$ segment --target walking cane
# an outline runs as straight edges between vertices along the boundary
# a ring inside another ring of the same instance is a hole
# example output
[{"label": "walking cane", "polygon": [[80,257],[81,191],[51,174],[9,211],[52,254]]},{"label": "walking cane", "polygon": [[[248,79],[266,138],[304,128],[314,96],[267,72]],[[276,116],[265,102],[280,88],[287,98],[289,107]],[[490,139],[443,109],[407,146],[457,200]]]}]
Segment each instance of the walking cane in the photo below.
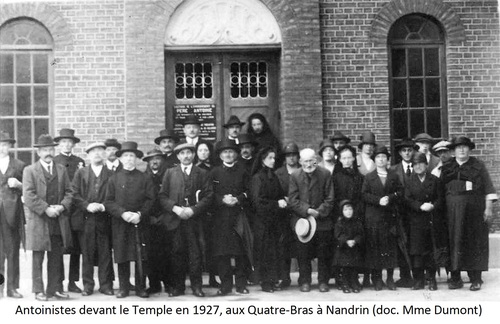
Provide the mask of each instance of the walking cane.
[{"label": "walking cane", "polygon": [[142,249],[143,245],[141,241],[140,228],[139,230],[138,224],[133,225],[135,229],[136,247],[136,263],[138,274],[138,275],[140,282],[137,288],[142,290],[145,286],[144,277]]}]

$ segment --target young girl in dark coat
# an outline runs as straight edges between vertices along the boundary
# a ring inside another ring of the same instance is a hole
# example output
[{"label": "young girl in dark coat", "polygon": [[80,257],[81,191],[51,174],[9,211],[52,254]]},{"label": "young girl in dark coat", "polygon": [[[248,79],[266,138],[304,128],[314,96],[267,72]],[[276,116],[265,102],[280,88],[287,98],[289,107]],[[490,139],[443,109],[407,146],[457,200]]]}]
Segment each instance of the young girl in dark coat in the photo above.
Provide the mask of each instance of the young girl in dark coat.
[{"label": "young girl in dark coat", "polygon": [[334,261],[334,265],[341,267],[342,279],[342,289],[345,294],[350,292],[359,293],[361,288],[358,281],[358,268],[363,266],[363,227],[359,219],[359,215],[355,215],[353,203],[348,200],[342,200],[339,207],[342,214],[337,220],[334,233],[336,241],[336,247]]}]

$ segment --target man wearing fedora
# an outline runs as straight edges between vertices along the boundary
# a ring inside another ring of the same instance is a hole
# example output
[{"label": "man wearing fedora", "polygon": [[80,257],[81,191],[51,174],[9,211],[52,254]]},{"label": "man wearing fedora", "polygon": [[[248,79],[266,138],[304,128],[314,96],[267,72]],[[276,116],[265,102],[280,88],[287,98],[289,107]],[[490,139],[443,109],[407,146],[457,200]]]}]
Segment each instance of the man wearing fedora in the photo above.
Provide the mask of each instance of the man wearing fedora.
[{"label": "man wearing fedora", "polygon": [[329,171],[321,167],[317,166],[317,159],[314,150],[307,148],[300,151],[300,159],[301,169],[291,174],[289,186],[289,203],[296,216],[301,219],[299,224],[304,223],[304,219],[311,219],[311,216],[317,224],[317,232],[311,237],[306,236],[302,240],[298,229],[305,229],[302,227],[296,229],[299,241],[298,246],[299,282],[301,292],[309,292],[311,288],[311,284],[312,280],[311,275],[312,269],[310,255],[316,255],[318,259],[318,280],[320,292],[329,292],[328,282],[330,277],[330,267],[332,263],[333,229],[333,220],[331,215],[334,199],[334,189],[331,175]]},{"label": "man wearing fedora", "polygon": [[[69,274],[68,291],[78,293],[82,292],[80,288],[75,283],[79,281],[80,275],[80,261],[81,247],[83,243],[83,215],[80,214],[73,216],[74,209],[73,205],[69,211],[70,215],[70,220],[72,239],[73,243],[71,249],[66,252],[70,252]],[[70,181],[72,181],[77,169],[85,167],[85,161],[72,153],[74,146],[81,141],[79,138],[75,137],[75,131],[72,129],[64,128],[59,131],[59,136],[55,137],[54,140],[59,145],[60,153],[54,157],[54,162],[66,167]]]},{"label": "man wearing fedora", "polygon": [[458,289],[463,287],[460,271],[467,271],[471,282],[470,291],[479,291],[483,282],[481,273],[488,270],[489,244],[489,226],[493,213],[493,203],[497,201],[498,197],[487,169],[482,161],[470,155],[470,151],[474,149],[475,145],[470,138],[463,136],[453,138],[449,147],[454,153],[454,158],[443,164],[441,176],[445,189],[447,220],[449,232],[449,240],[451,263],[449,269],[451,273],[451,279],[449,283],[449,289]]},{"label": "man wearing fedora", "polygon": [[[7,296],[13,298],[22,298],[23,296],[18,292],[20,271],[19,264],[19,257],[20,243],[24,240],[25,236],[24,230],[25,218],[23,206],[21,199],[22,191],[22,177],[25,163],[10,156],[9,153],[16,141],[10,137],[9,133],[0,132],[0,274],[7,277]],[[3,281],[0,285],[0,297],[3,297]],[[7,265],[7,272],[5,272],[5,262]]]},{"label": "man wearing fedora", "polygon": [[136,295],[142,298],[150,297],[145,288],[146,256],[143,247],[147,246],[146,238],[148,238],[149,218],[155,197],[155,191],[153,182],[147,175],[136,169],[137,158],[143,158],[143,152],[139,150],[136,142],[123,142],[121,148],[115,155],[122,160],[123,168],[117,171],[108,181],[106,196],[104,205],[106,210],[112,215],[112,238],[115,261],[118,265],[119,291],[116,298],[123,298],[129,296],[130,262],[135,260],[135,277]]},{"label": "man wearing fedora", "polygon": [[99,286],[99,292],[105,295],[113,295],[113,284],[111,279],[113,275],[112,255],[111,244],[111,218],[104,205],[106,190],[109,178],[113,175],[113,171],[104,166],[105,144],[101,142],[97,142],[86,147],[85,151],[90,161],[90,165],[80,169],[78,169],[72,182],[72,188],[75,211],[71,216],[80,218],[83,222],[82,262],[83,296],[89,296],[93,294],[95,284],[94,279],[94,265],[97,259]]},{"label": "man wearing fedora", "polygon": [[172,271],[170,274],[173,288],[168,295],[173,297],[185,294],[185,277],[188,272],[193,295],[197,297],[206,296],[202,290],[203,240],[202,234],[203,230],[200,218],[211,204],[213,196],[212,184],[208,172],[194,165],[195,146],[188,143],[182,143],[175,147],[175,152],[180,162],[178,166],[167,170],[164,177],[159,197],[164,212],[162,221],[166,226],[171,243],[170,263]]},{"label": "man wearing fedora", "polygon": [[[149,283],[148,293],[151,295],[159,294],[162,290],[161,283],[163,283],[167,292],[170,286],[169,281],[169,276],[167,272],[168,265],[167,260],[170,247],[168,244],[168,235],[166,226],[162,221],[162,210],[158,195],[160,191],[164,174],[167,169],[165,166],[165,154],[160,150],[154,149],[146,153],[142,160],[148,164],[145,172],[151,179],[154,185],[155,191],[155,201],[150,214],[150,242],[148,252],[148,258],[150,266],[148,275]],[[160,143],[164,143],[167,139],[162,139]],[[171,156],[175,155],[172,150]]]},{"label": "man wearing fedora", "polygon": [[255,160],[255,151],[258,143],[254,140],[252,135],[248,134],[239,134],[236,142],[240,150],[240,154],[237,160],[239,164],[240,163],[245,166],[245,167],[250,175],[250,173]]},{"label": "man wearing fedora", "polygon": [[[278,278],[279,280],[276,286],[282,289],[288,288],[291,284],[290,270],[291,272],[291,261],[292,255],[295,255],[294,241],[293,232],[290,225],[293,212],[288,205],[284,214],[280,219],[280,223],[279,227],[280,231],[280,239],[278,248],[279,268]],[[299,149],[296,143],[290,142],[283,147],[284,162],[285,161],[284,165],[275,171],[281,186],[286,195],[288,195],[289,189],[289,180],[292,173],[300,169],[299,158]],[[289,201],[288,196],[286,196],[285,200]]]},{"label": "man wearing fedora", "polygon": [[[395,151],[397,151],[401,158],[400,162],[390,167],[391,171],[395,172],[398,177],[400,182],[404,188],[409,180],[413,172],[412,158],[415,153],[418,152],[419,147],[411,138],[403,138],[395,147]],[[400,279],[395,282],[398,287],[409,288],[413,287],[413,281],[409,267],[401,251],[399,251],[398,258],[400,273]],[[407,239],[409,236],[409,221],[408,208],[404,204],[404,200],[399,207],[399,214],[401,218],[404,231]]]},{"label": "man wearing fedora", "polygon": [[[68,300],[69,296],[63,292],[63,280],[64,276],[63,253],[64,249],[70,247],[71,241],[71,234],[69,213],[72,203],[72,197],[70,180],[65,166],[54,163],[53,159],[57,145],[49,135],[44,134],[39,137],[37,142],[34,146],[40,159],[35,163],[25,168],[23,174],[23,196],[28,212],[26,216],[27,230],[26,243],[27,249],[33,251],[33,291],[37,300],[44,301],[51,297]],[[47,251],[47,275],[48,279],[46,293],[44,287],[42,266],[45,253]]]},{"label": "man wearing fedora", "polygon": [[356,160],[358,167],[359,172],[364,176],[372,171],[376,169],[375,163],[373,162],[372,157],[374,150],[376,146],[375,134],[369,131],[366,131],[361,135],[360,142],[358,145],[358,149],[362,151],[357,155]]},{"label": "man wearing fedora", "polygon": [[201,123],[198,118],[194,115],[188,115],[183,121],[183,131],[185,135],[185,137],[180,141],[195,145],[196,146],[200,140],[201,142],[202,140],[199,135],[201,128]]},{"label": "man wearing fedora", "polygon": [[114,172],[118,171],[122,168],[122,164],[116,155],[116,152],[120,150],[121,148],[121,144],[119,143],[117,139],[111,138],[110,139],[106,139],[104,143],[106,147],[105,152],[106,158],[105,162],[105,166],[110,170]]},{"label": "man wearing fedora", "polygon": [[435,156],[432,153],[431,149],[435,141],[429,134],[425,133],[421,133],[417,135],[416,135],[414,139],[415,144],[419,147],[418,151],[425,154],[428,162],[428,170],[432,170],[436,167],[440,160]]},{"label": "man wearing fedora", "polygon": [[228,120],[223,126],[226,130],[227,132],[227,136],[229,140],[233,140],[238,145],[240,144],[238,136],[240,135],[241,131],[243,125],[245,125],[245,122],[241,122],[239,118],[235,115],[231,115]]},{"label": "man wearing fedora", "polygon": [[164,155],[165,160],[162,166],[164,169],[173,167],[179,164],[176,154],[174,154],[174,148],[179,141],[179,138],[173,130],[165,129],[160,132],[159,137],[155,138],[154,142],[158,147],[159,149]]}]

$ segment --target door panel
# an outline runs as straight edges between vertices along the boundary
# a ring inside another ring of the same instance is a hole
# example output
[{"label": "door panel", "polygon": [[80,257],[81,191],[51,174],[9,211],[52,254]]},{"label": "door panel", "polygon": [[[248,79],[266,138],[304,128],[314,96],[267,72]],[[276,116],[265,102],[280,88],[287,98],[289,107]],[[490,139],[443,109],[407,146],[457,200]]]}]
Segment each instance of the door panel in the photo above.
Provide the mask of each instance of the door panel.
[{"label": "door panel", "polygon": [[[222,125],[228,120],[230,115],[235,115],[245,122],[250,115],[256,112],[261,113],[267,118],[274,133],[279,135],[279,115],[277,102],[278,88],[278,57],[277,53],[257,52],[233,53],[179,53],[165,52],[166,74],[165,78],[166,88],[166,127],[175,129],[182,136],[182,120],[186,114],[194,113],[203,119],[201,136],[207,137],[211,140],[224,138],[225,134]],[[246,132],[246,124],[242,132]]]}]

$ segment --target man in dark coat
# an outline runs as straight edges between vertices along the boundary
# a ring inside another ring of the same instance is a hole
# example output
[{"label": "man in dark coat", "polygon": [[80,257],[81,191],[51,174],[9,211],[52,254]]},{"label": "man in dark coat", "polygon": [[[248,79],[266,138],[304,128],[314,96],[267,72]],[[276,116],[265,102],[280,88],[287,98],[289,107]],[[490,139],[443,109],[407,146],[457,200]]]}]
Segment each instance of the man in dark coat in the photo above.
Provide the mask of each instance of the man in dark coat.
[{"label": "man in dark coat", "polygon": [[[22,298],[23,296],[18,292],[20,271],[19,264],[19,256],[20,244],[24,237],[24,227],[25,219],[22,201],[21,202],[22,188],[22,176],[25,166],[24,162],[8,156],[12,146],[16,141],[10,138],[9,133],[0,132],[0,275],[7,276],[7,296],[14,298]],[[3,294],[3,285],[0,283],[0,298]],[[7,272],[5,272],[5,260],[7,263]]]},{"label": "man in dark coat", "polygon": [[[72,203],[71,185],[65,166],[53,163],[56,145],[51,136],[43,134],[39,138],[34,147],[38,148],[37,153],[40,158],[36,163],[24,169],[23,176],[23,196],[25,204],[29,212],[26,216],[27,230],[26,241],[27,249],[33,251],[33,291],[37,300],[44,301],[51,297],[68,300],[69,296],[63,292],[64,267],[63,262],[63,249],[71,246],[71,235],[69,213]],[[47,274],[48,278],[46,294],[44,288],[42,272],[42,267],[45,251],[47,251]]]},{"label": "man in dark coat", "polygon": [[298,242],[299,283],[301,292],[309,292],[311,288],[311,256],[316,255],[318,259],[318,280],[320,292],[329,292],[328,281],[330,277],[330,267],[332,263],[333,252],[333,226],[332,211],[334,200],[334,189],[331,175],[329,171],[321,167],[317,166],[317,159],[314,150],[307,148],[300,151],[300,161],[302,168],[290,176],[289,199],[289,204],[297,217],[304,218],[311,216],[315,218],[317,223],[317,231],[312,240],[306,243]]},{"label": "man in dark coat", "polygon": [[[83,215],[81,214],[73,215],[74,211],[73,205],[69,212],[70,214],[70,220],[72,239],[72,248],[68,251],[70,255],[69,274],[68,291],[77,293],[81,293],[82,291],[75,283],[79,281],[80,275],[80,261],[81,247],[83,244]],[[84,167],[85,163],[83,159],[73,154],[72,152],[75,145],[80,142],[80,139],[74,136],[75,132],[73,129],[68,129],[64,128],[59,131],[59,136],[54,138],[54,141],[59,144],[60,154],[54,157],[54,162],[62,165],[66,167],[70,182],[72,181],[77,170]]]},{"label": "man in dark coat", "polygon": [[451,274],[450,289],[458,289],[463,287],[460,271],[467,271],[471,281],[470,291],[477,291],[481,289],[482,282],[482,271],[488,271],[489,243],[488,226],[492,216],[493,203],[499,199],[487,169],[483,162],[470,155],[470,151],[474,149],[475,145],[468,137],[460,136],[452,140],[449,147],[454,153],[455,158],[449,161],[443,165],[441,176],[446,190],[446,204],[449,235],[451,264],[450,265]]},{"label": "man in dark coat", "polygon": [[227,138],[230,140],[235,141],[235,142],[238,146],[240,143],[238,138],[241,132],[242,128],[242,127],[245,123],[240,121],[240,120],[237,116],[233,115],[228,119],[228,121],[222,126],[226,129],[227,133]]},{"label": "man in dark coat", "polygon": [[151,295],[160,293],[162,289],[161,285],[162,281],[165,287],[165,291],[169,291],[171,285],[170,284],[168,269],[168,255],[171,247],[168,243],[168,235],[166,226],[162,221],[162,210],[158,195],[161,189],[163,177],[167,168],[165,168],[165,156],[162,151],[155,149],[150,151],[143,157],[143,161],[148,163],[145,173],[151,178],[155,188],[155,201],[150,214],[150,239],[148,253],[148,259],[150,266],[148,275],[149,281],[148,293]]},{"label": "man in dark coat", "polygon": [[116,298],[123,298],[129,295],[130,262],[135,260],[135,275],[136,295],[142,298],[150,297],[145,288],[145,273],[146,263],[145,251],[141,248],[147,244],[145,240],[148,236],[149,218],[154,202],[155,194],[154,185],[150,177],[136,169],[136,160],[143,157],[142,151],[138,150],[136,142],[123,142],[121,150],[116,152],[116,156],[120,158],[123,164],[123,168],[115,173],[108,181],[105,203],[105,208],[112,216],[112,236],[115,261],[118,265],[119,291]]},{"label": "man in dark coat", "polygon": [[75,211],[71,217],[79,217],[83,219],[82,270],[83,288],[82,295],[87,296],[92,295],[95,284],[94,279],[94,264],[97,259],[99,286],[99,292],[106,295],[113,295],[112,271],[113,273],[111,242],[111,221],[109,213],[105,209],[104,203],[108,179],[112,176],[113,172],[104,166],[105,143],[95,143],[88,146],[85,151],[88,155],[91,165],[78,169],[72,182],[72,189],[74,201]]},{"label": "man in dark coat", "polygon": [[179,160],[177,158],[176,154],[174,154],[174,149],[178,142],[179,142],[179,138],[173,130],[165,129],[159,132],[159,136],[154,141],[164,156],[165,161],[162,164],[162,176],[166,168],[171,168],[179,164]]},{"label": "man in dark coat", "polygon": [[[291,282],[290,272],[291,270],[291,261],[292,255],[295,255],[294,240],[292,228],[290,225],[291,218],[293,212],[288,205],[280,219],[279,232],[280,230],[279,236],[280,238],[278,248],[279,267],[278,272],[278,276],[279,282],[275,285],[280,289],[284,289],[290,286]],[[300,169],[299,158],[299,149],[296,143],[291,142],[284,145],[283,153],[285,156],[285,164],[275,171],[283,191],[287,195],[288,195],[289,189],[290,175],[294,172]],[[288,196],[286,197],[287,202],[289,201]]]},{"label": "man in dark coat", "polygon": [[181,163],[176,167],[167,170],[164,177],[159,197],[164,213],[162,221],[166,226],[172,247],[170,257],[172,283],[173,287],[169,296],[174,297],[184,294],[186,273],[189,273],[193,295],[197,297],[204,297],[205,295],[202,289],[203,242],[201,217],[212,202],[213,194],[212,185],[208,172],[194,165],[195,145],[184,143],[175,147],[175,153]]},{"label": "man in dark coat", "polygon": [[257,143],[250,134],[240,134],[238,137],[238,144],[237,144],[240,149],[240,154],[238,157],[237,162],[242,164],[247,170],[250,175],[255,159],[256,149]]},{"label": "man in dark coat", "polygon": [[239,152],[238,146],[232,141],[225,139],[216,144],[217,152],[223,163],[211,170],[214,192],[214,200],[213,249],[213,256],[217,258],[218,271],[221,282],[221,288],[217,293],[218,297],[231,293],[233,286],[233,270],[231,266],[231,258],[235,259],[236,292],[243,294],[249,293],[246,287],[247,270],[250,266],[248,264],[251,257],[253,247],[248,244],[252,234],[248,232],[249,225],[245,213],[248,208],[249,190],[249,175],[245,167],[239,163],[235,163]]},{"label": "man in dark coat", "polygon": [[[390,170],[396,173],[403,187],[403,191],[413,172],[412,158],[415,153],[418,152],[419,147],[409,138],[404,138],[401,142],[396,145],[395,149],[401,157],[401,161],[395,165],[391,166]],[[398,255],[398,261],[400,272],[400,279],[395,282],[398,287],[410,288],[413,287],[413,280],[411,275],[409,266],[403,255],[403,251],[399,250]],[[408,209],[403,200],[401,204],[398,208],[406,238],[409,236],[409,220]]]}]

